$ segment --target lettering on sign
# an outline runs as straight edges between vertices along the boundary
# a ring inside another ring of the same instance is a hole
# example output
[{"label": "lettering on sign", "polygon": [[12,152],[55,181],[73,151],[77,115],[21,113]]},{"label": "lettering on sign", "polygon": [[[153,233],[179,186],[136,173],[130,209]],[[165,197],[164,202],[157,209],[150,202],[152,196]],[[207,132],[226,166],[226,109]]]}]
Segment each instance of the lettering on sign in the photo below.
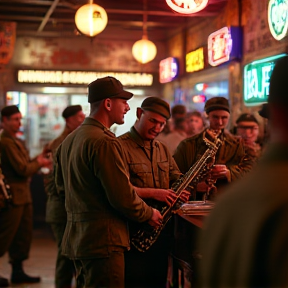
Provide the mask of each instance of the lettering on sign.
[{"label": "lettering on sign", "polygon": [[159,82],[162,83],[167,83],[172,81],[178,74],[178,62],[176,58],[170,57],[169,58],[163,59],[159,64]]},{"label": "lettering on sign", "polygon": [[275,56],[256,61],[246,65],[244,68],[244,102],[247,106],[252,105],[257,105],[262,103],[267,102],[269,94],[270,78],[275,65],[278,60],[283,57],[287,56],[287,54],[282,54]]},{"label": "lettering on sign", "polygon": [[204,48],[202,47],[198,49],[187,54],[186,55],[186,72],[193,72],[198,71],[204,69]]}]

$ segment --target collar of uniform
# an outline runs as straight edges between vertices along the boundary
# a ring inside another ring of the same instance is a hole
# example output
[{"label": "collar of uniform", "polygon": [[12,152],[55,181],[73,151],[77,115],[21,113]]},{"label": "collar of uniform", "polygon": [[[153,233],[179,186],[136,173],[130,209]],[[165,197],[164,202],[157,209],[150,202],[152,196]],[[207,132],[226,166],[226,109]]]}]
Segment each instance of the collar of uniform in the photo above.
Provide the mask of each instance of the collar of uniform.
[{"label": "collar of uniform", "polygon": [[[141,137],[133,125],[130,130],[130,133],[131,137],[139,146],[144,147],[145,145],[144,146],[144,141]],[[152,142],[153,147],[155,145],[155,141],[151,140]]]},{"label": "collar of uniform", "polygon": [[84,120],[82,125],[91,125],[99,127],[101,129],[107,134],[115,137],[115,134],[112,132],[111,132],[109,128],[105,127],[102,123],[95,119],[90,117],[86,117]]}]

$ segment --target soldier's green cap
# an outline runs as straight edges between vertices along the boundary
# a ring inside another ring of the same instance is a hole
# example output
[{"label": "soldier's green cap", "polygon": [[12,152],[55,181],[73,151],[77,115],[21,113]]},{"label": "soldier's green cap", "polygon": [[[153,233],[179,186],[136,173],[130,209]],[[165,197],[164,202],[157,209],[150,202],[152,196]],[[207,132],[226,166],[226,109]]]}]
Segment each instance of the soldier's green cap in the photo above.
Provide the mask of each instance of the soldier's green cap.
[{"label": "soldier's green cap", "polygon": [[159,114],[167,119],[169,119],[171,115],[170,110],[170,104],[160,98],[151,96],[153,97],[148,97],[142,102],[141,107],[144,110],[151,111],[155,113]]},{"label": "soldier's green cap", "polygon": [[82,106],[80,105],[72,105],[67,107],[63,110],[62,115],[62,117],[66,119],[72,116],[81,111],[82,111]]},{"label": "soldier's green cap", "polygon": [[230,113],[230,111],[229,104],[227,99],[223,97],[212,97],[214,98],[210,98],[205,104],[205,108],[204,106],[205,111],[207,114],[212,111],[217,110],[224,110]]}]

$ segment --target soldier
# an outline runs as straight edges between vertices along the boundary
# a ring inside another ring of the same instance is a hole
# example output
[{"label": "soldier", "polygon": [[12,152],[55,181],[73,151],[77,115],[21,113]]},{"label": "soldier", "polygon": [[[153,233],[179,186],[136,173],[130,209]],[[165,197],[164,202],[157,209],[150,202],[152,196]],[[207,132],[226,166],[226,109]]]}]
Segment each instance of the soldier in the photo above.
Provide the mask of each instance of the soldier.
[{"label": "soldier", "polygon": [[124,116],[130,108],[127,102],[134,94],[124,90],[121,82],[109,76],[94,81],[88,85],[88,101],[90,105],[90,116],[86,118],[80,127],[68,135],[58,148],[57,152],[56,177],[56,184],[60,194],[65,193],[65,205],[67,213],[67,222],[62,242],[62,253],[75,262],[77,287],[124,287],[124,253],[129,247],[129,235],[127,227],[127,219],[140,222],[147,222],[157,228],[162,220],[161,212],[149,206],[139,197],[130,183],[123,161],[123,152],[120,142],[109,129],[115,123],[124,124]]},{"label": "soldier", "polygon": [[[3,173],[8,184],[12,195],[12,204],[6,209],[0,211],[0,258],[7,250],[9,254],[9,261],[12,266],[12,270],[11,283],[35,283],[40,282],[40,277],[32,277],[28,275],[23,271],[22,262],[28,258],[32,237],[32,201],[30,189],[30,177],[34,174],[42,167],[48,167],[51,163],[46,154],[41,154],[33,159],[30,159],[28,151],[22,141],[15,136],[20,129],[22,116],[17,106],[13,105],[4,107],[1,111],[1,117],[3,126],[3,130],[0,143],[1,147],[1,162]],[[8,280],[4,278],[0,279],[2,287],[8,287]]]},{"label": "soldier", "polygon": [[[58,251],[56,263],[55,280],[56,288],[66,288],[71,287],[71,284],[74,272],[74,264],[70,259],[62,255],[61,243],[67,220],[67,216],[65,208],[65,200],[60,197],[56,190],[53,168],[52,166],[48,174],[44,176],[45,190],[47,194],[46,213],[46,222],[50,224],[51,227],[58,246]],[[61,115],[65,120],[65,127],[61,135],[49,143],[45,148],[45,150],[51,152],[52,159],[55,158],[55,153],[56,149],[68,135],[78,127],[83,121],[85,117],[81,105],[73,105],[65,108]]]},{"label": "soldier", "polygon": [[205,110],[208,116],[210,126],[201,133],[182,141],[177,148],[175,153],[174,158],[181,172],[184,173],[203,155],[207,148],[207,146],[203,139],[204,135],[207,133],[214,137],[218,137],[222,140],[222,144],[217,152],[215,162],[210,172],[210,184],[203,181],[199,183],[193,192],[194,196],[194,200],[200,200],[205,196],[210,193],[211,181],[217,189],[213,189],[214,195],[210,196],[215,196],[220,187],[237,179],[250,170],[252,166],[252,159],[246,154],[244,149],[243,140],[235,137],[225,130],[226,127],[229,121],[230,111],[228,100],[223,97],[215,97],[208,100],[205,105]]},{"label": "soldier", "polygon": [[[137,107],[137,121],[130,131],[119,137],[124,149],[125,153],[124,161],[126,164],[130,179],[140,197],[149,203],[154,203],[156,205],[168,206],[172,204],[176,197],[175,192],[169,188],[172,183],[179,178],[181,174],[167,147],[156,139],[157,135],[161,132],[170,116],[170,108],[168,103],[157,97],[148,97],[142,102],[141,107]],[[166,226],[153,246],[146,252],[139,252],[136,248],[132,246],[130,251],[126,252],[125,257],[125,287],[166,287],[168,262],[168,255],[170,251],[171,233],[170,227]],[[129,230],[132,234],[139,229],[139,225],[133,225],[134,229]],[[185,194],[183,201],[187,200],[189,195]]]}]

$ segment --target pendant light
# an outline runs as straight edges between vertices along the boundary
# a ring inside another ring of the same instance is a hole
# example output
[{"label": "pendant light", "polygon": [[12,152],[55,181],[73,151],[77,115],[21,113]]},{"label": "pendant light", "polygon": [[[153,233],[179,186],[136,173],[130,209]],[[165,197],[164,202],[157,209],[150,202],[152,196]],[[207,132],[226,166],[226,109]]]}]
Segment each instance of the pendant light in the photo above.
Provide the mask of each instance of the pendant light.
[{"label": "pendant light", "polygon": [[210,0],[187,0],[183,1],[175,0],[166,0],[167,5],[174,11],[181,14],[192,14],[200,11],[204,9],[207,5],[209,1]]},{"label": "pendant light", "polygon": [[90,3],[82,6],[76,11],[75,18],[75,23],[78,30],[83,34],[90,37],[93,37],[98,34],[102,32],[105,28],[107,24],[108,20],[107,14],[105,10],[101,6],[94,4],[93,5],[93,0],[90,0]]},{"label": "pendant light", "polygon": [[155,57],[157,53],[157,49],[155,45],[152,41],[148,40],[147,31],[147,0],[144,0],[144,4],[143,23],[143,34],[142,39],[135,42],[132,48],[132,53],[135,59],[139,62],[143,64],[147,63],[153,60]]}]

